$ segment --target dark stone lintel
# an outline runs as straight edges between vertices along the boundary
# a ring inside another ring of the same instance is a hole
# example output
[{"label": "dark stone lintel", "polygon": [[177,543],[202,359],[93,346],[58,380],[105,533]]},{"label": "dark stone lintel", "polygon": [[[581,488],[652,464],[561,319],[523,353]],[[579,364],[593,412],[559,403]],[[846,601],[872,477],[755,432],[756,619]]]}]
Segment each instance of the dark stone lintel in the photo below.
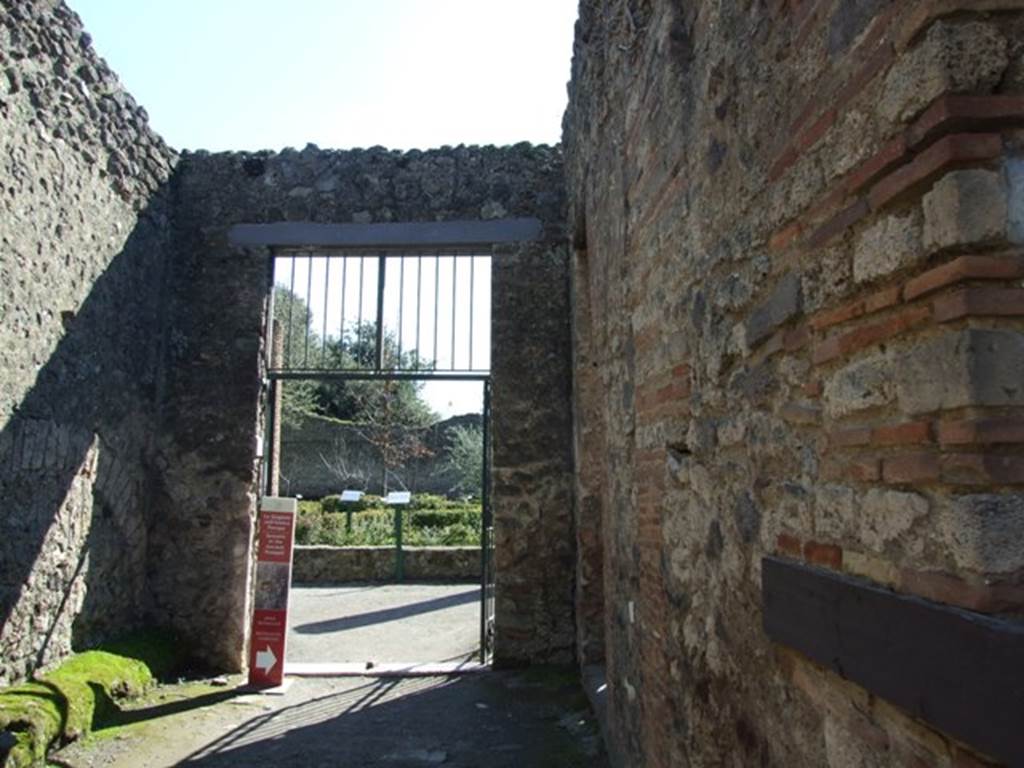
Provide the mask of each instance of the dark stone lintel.
[{"label": "dark stone lintel", "polygon": [[505,219],[470,221],[379,223],[363,224],[325,224],[305,222],[281,222],[262,224],[238,224],[229,231],[229,244],[238,247],[391,249],[412,248],[458,248],[475,247],[488,248],[496,244],[536,240],[542,233],[542,223],[537,218],[511,218]]}]

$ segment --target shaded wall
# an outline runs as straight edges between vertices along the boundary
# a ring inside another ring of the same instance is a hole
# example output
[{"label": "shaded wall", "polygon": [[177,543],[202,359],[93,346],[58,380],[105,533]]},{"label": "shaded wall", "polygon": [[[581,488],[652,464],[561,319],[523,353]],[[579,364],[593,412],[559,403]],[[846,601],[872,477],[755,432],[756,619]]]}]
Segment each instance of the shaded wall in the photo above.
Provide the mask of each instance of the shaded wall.
[{"label": "shaded wall", "polygon": [[[762,628],[762,556],[769,555],[926,599],[936,610],[951,605],[1011,622],[1024,611],[1021,433],[1022,359],[1020,126],[1024,123],[1020,3],[797,0],[762,3],[582,2],[564,133],[574,254],[577,473],[582,576],[600,585],[579,594],[583,658],[607,664],[612,740],[625,765],[975,765],[973,750],[931,722],[926,702],[911,714],[768,638]],[[850,644],[872,652],[870,626],[846,634]]]},{"label": "shaded wall", "polygon": [[[185,154],[176,177],[174,300],[168,386],[159,459],[164,472],[155,506],[162,529],[151,537],[151,585],[159,616],[180,629],[219,666],[238,667],[243,662],[248,574],[259,463],[254,452],[262,423],[260,401],[264,354],[262,342],[270,283],[270,252],[229,248],[226,234],[234,224],[282,221],[361,222],[467,220],[508,217],[537,217],[545,224],[541,241],[496,253],[493,269],[493,323],[495,508],[498,533],[498,655],[505,660],[569,658],[572,642],[571,594],[572,570],[567,274],[561,153],[557,149],[520,144],[513,147],[463,147],[401,153],[386,150],[322,151],[313,146],[274,154]],[[566,541],[560,557],[543,560],[541,542]]]},{"label": "shaded wall", "polygon": [[61,3],[38,0],[0,1],[0,261],[0,684],[16,680],[80,647],[128,630],[139,624],[146,608],[144,584],[148,521],[147,484],[161,348],[161,286],[169,249],[169,205],[166,184],[175,156],[147,126],[145,115],[94,51],[78,18]]}]

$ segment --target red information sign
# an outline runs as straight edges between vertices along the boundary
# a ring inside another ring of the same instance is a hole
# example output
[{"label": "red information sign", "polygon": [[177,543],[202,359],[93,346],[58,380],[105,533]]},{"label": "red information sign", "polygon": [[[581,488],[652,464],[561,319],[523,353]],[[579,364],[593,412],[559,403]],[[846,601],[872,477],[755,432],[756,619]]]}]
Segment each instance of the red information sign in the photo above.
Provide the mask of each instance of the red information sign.
[{"label": "red information sign", "polygon": [[255,604],[250,642],[249,685],[262,687],[282,685],[284,677],[284,661],[286,645],[288,596],[290,587],[295,515],[297,504],[295,499],[265,497],[261,505],[257,558]]},{"label": "red information sign", "polygon": [[264,508],[260,517],[260,527],[258,553],[258,562],[292,563],[292,551],[294,520],[294,514],[290,512],[284,512],[270,511]]}]

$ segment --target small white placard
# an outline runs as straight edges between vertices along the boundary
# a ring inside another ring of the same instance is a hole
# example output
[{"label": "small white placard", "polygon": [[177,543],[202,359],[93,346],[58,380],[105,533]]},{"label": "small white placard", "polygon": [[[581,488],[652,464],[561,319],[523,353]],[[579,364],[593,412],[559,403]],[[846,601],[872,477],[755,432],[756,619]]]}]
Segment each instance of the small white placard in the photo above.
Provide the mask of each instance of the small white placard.
[{"label": "small white placard", "polygon": [[393,492],[389,492],[385,500],[385,504],[392,505],[403,505],[411,503],[411,492],[405,491],[395,491]]},{"label": "small white placard", "polygon": [[360,501],[363,495],[363,491],[353,490],[344,490],[341,494],[340,501],[345,502],[355,502]]},{"label": "small white placard", "polygon": [[297,499],[293,498],[279,497],[269,497],[263,497],[261,504],[261,510],[271,512],[288,512],[293,513],[297,512]]}]

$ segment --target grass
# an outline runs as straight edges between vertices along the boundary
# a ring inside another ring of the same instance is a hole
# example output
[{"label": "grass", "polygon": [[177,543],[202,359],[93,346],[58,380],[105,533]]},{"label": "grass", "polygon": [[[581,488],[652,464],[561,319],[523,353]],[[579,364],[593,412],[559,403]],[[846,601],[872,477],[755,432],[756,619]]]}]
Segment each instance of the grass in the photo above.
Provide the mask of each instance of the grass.
[{"label": "grass", "polygon": [[99,648],[74,655],[56,668],[20,685],[0,689],[0,729],[14,735],[16,742],[5,761],[5,768],[20,768],[40,763],[51,746],[82,737],[119,712],[115,700],[140,694],[157,679],[167,675],[180,663],[180,649],[172,639],[156,632],[146,632]]},{"label": "grass", "polygon": [[[349,504],[343,503],[332,497],[317,501],[300,501],[296,530],[296,543],[302,545],[361,546],[393,546],[395,542],[394,508],[385,506],[378,497],[366,496],[363,500]],[[411,505],[403,509],[403,546],[480,546],[481,505],[479,501],[450,501],[442,497],[428,494],[418,494],[413,496]]]}]

